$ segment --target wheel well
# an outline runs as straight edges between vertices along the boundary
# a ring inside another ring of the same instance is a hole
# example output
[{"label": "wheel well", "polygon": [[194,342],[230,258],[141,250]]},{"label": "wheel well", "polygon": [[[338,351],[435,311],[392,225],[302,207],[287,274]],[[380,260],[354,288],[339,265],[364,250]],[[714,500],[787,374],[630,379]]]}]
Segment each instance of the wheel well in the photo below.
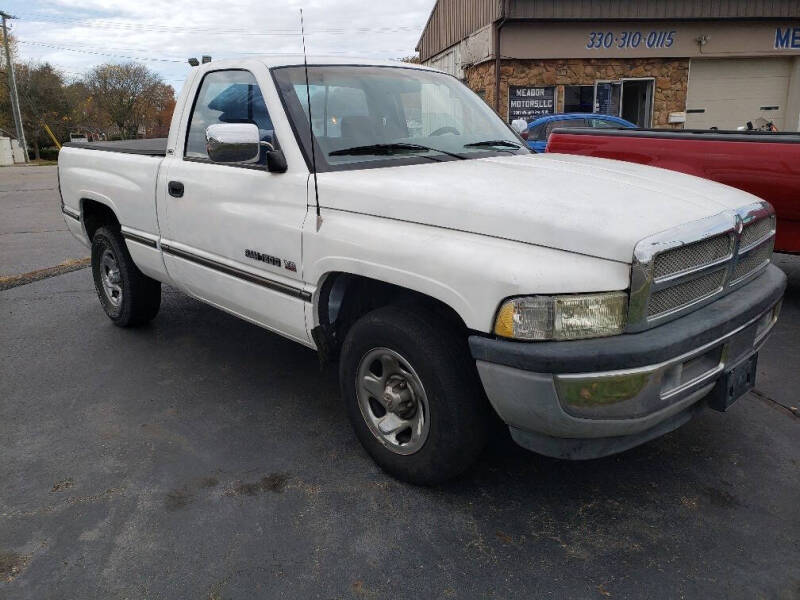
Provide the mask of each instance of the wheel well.
[{"label": "wheel well", "polygon": [[118,220],[112,209],[106,205],[96,201],[87,199],[81,200],[81,212],[85,231],[90,241],[93,239],[94,234],[99,227],[104,226],[110,227],[118,231],[120,230],[120,225]]},{"label": "wheel well", "polygon": [[419,292],[370,278],[346,273],[330,273],[321,286],[317,307],[319,324],[312,332],[323,361],[334,360],[338,357],[340,347],[350,327],[363,315],[377,308],[389,305],[402,305],[423,307],[441,317],[443,322],[466,335],[468,329],[459,315],[449,306],[440,300]]}]

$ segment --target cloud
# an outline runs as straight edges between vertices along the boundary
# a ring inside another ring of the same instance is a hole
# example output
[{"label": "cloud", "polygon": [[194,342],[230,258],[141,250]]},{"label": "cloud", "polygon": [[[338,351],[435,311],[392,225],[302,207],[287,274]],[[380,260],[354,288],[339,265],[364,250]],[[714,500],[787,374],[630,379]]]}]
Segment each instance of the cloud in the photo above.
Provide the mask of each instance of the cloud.
[{"label": "cloud", "polygon": [[299,8],[304,10],[308,54],[329,54],[383,58],[396,58],[411,55],[434,2],[430,0],[404,0],[401,11],[396,0],[281,1],[248,0],[223,3],[207,0],[42,0],[32,9],[29,1],[14,0],[7,4],[7,11],[20,18],[13,22],[14,34],[18,39],[18,59],[48,61],[74,77],[101,63],[125,61],[124,56],[140,58],[178,89],[189,70],[187,57],[208,54],[217,59],[262,54],[298,53],[302,50],[299,28]]}]

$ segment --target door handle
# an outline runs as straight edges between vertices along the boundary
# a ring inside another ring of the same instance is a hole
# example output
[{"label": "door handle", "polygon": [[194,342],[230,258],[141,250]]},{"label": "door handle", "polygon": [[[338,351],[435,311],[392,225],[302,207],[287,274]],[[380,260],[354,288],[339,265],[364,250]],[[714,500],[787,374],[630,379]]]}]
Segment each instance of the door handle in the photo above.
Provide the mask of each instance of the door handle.
[{"label": "door handle", "polygon": [[168,186],[168,193],[172,196],[178,198],[182,197],[184,193],[184,186],[182,182],[176,181],[169,181]]}]

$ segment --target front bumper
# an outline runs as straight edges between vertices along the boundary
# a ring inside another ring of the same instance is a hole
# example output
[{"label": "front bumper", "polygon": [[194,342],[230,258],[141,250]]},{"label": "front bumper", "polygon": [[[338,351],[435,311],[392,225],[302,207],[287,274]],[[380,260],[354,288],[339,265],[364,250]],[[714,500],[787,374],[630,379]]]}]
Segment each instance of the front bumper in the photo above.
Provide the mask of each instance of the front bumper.
[{"label": "front bumper", "polygon": [[739,290],[677,320],[640,333],[578,341],[526,343],[475,336],[470,337],[470,347],[488,398],[501,418],[508,424],[516,443],[540,453],[563,458],[584,459],[612,454],[640,444],[677,428],[702,408],[702,402],[726,370],[746,360],[760,349],[774,324],[787,279],[780,269],[770,265],[764,273]]}]

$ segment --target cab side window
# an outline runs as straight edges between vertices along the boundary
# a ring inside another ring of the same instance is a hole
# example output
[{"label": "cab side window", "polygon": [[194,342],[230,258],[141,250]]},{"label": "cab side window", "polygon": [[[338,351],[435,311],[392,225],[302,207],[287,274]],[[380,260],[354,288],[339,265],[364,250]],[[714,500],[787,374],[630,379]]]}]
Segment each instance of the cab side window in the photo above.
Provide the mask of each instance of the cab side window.
[{"label": "cab side window", "polygon": [[273,126],[261,91],[254,77],[250,72],[241,70],[211,72],[206,74],[199,89],[190,119],[184,156],[188,158],[207,158],[205,132],[208,126],[218,123],[251,123],[258,126],[261,140],[275,144]]}]

